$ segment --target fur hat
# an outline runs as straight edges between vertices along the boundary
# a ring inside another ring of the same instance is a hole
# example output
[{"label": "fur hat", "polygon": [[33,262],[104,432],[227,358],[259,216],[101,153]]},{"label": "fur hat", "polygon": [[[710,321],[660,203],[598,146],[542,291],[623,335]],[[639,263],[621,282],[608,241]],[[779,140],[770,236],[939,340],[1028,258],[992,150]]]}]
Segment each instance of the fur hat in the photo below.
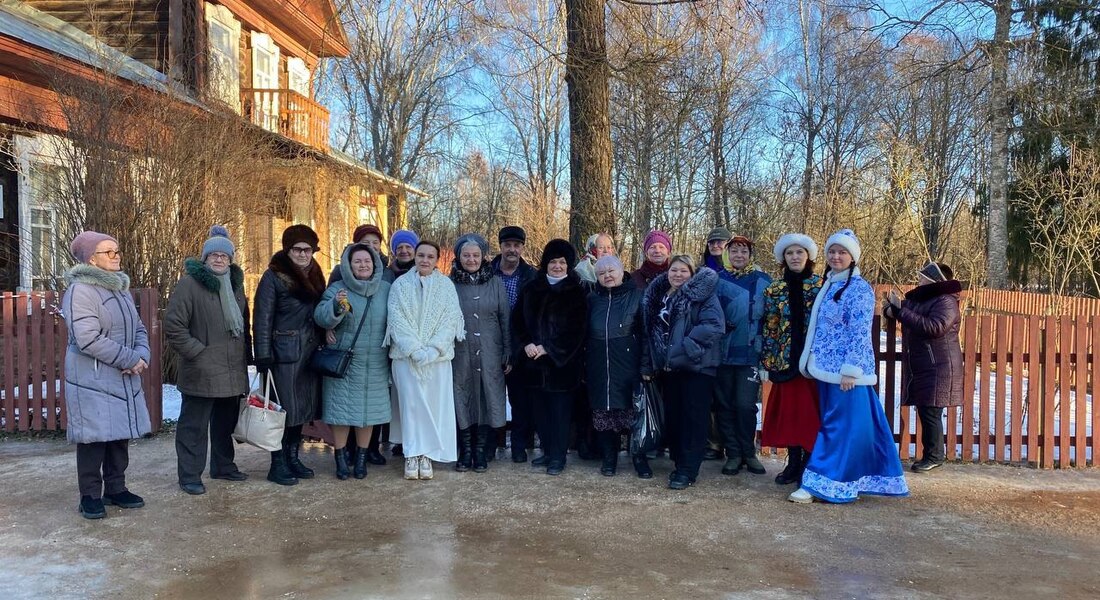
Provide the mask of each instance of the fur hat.
[{"label": "fur hat", "polygon": [[468,233],[459,237],[453,248],[456,259],[461,255],[462,247],[471,242],[477,245],[481,249],[483,260],[488,257],[489,249],[487,239],[476,233]]},{"label": "fur hat", "polygon": [[396,254],[397,247],[402,244],[408,244],[414,248],[418,245],[420,240],[416,233],[409,230],[401,229],[393,233],[390,242],[391,253]]},{"label": "fur hat", "polygon": [[375,224],[363,224],[355,228],[353,235],[353,243],[359,242],[367,235],[372,234],[377,236],[380,240],[384,239],[381,231]]},{"label": "fur hat", "polygon": [[672,242],[670,237],[666,232],[659,230],[650,231],[645,237],[643,244],[643,252],[647,251],[650,246],[655,243],[663,243],[670,252],[672,251]]},{"label": "fur hat", "polygon": [[73,256],[78,262],[83,263],[88,262],[95,252],[96,248],[100,242],[109,240],[118,244],[118,240],[109,235],[89,230],[81,233],[74,238],[70,245],[70,251]]},{"label": "fur hat", "polygon": [[706,240],[708,244],[713,241],[722,240],[725,244],[732,236],[731,232],[726,227],[714,227],[708,234]]},{"label": "fur hat", "polygon": [[818,252],[818,248],[814,240],[805,234],[797,233],[788,233],[781,236],[777,241],[774,247],[774,255],[776,260],[780,265],[784,265],[784,254],[786,249],[793,245],[800,246],[806,250],[810,260],[816,260]]},{"label": "fur hat", "polygon": [[854,263],[858,264],[861,256],[861,250],[860,243],[853,230],[846,228],[838,231],[831,235],[827,240],[825,246],[826,252],[832,245],[839,245],[848,250],[852,257]]},{"label": "fur hat", "polygon": [[552,239],[546,245],[542,253],[540,264],[540,271],[546,272],[549,262],[554,259],[565,258],[569,272],[573,270],[576,264],[576,251],[568,241],[561,239]]},{"label": "fur hat", "polygon": [[218,225],[213,225],[209,231],[209,237],[203,245],[200,260],[205,263],[209,255],[215,252],[220,252],[228,255],[232,262],[235,254],[235,246],[229,237],[229,232],[224,226]]},{"label": "fur hat", "polygon": [[295,224],[286,228],[282,234],[281,242],[283,251],[288,251],[295,245],[299,243],[307,243],[315,251],[319,250],[318,244],[319,240],[318,236],[312,228],[303,224]]},{"label": "fur hat", "polygon": [[503,243],[509,240],[514,240],[518,241],[522,244],[526,244],[526,232],[522,227],[516,226],[505,226],[498,232],[498,243]]}]

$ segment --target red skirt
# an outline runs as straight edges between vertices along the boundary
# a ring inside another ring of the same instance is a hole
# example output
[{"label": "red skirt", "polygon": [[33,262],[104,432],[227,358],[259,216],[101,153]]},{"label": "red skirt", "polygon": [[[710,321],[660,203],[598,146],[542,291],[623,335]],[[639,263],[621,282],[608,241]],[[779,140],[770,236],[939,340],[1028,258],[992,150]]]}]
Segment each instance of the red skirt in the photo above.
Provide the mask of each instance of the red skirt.
[{"label": "red skirt", "polygon": [[768,447],[788,447],[799,446],[807,450],[812,451],[820,426],[818,386],[816,382],[799,375],[790,381],[772,384],[762,426],[761,445]]}]

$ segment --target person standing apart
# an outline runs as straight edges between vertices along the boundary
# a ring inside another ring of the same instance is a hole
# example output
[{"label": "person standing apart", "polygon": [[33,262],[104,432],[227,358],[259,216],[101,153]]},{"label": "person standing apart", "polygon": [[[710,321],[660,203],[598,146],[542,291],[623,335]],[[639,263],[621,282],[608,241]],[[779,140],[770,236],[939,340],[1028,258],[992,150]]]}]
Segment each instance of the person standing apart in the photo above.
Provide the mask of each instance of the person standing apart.
[{"label": "person standing apart", "polygon": [[656,377],[663,394],[665,410],[667,442],[675,467],[669,478],[669,489],[683,490],[696,482],[705,448],[715,376],[720,359],[725,320],[717,293],[719,277],[712,269],[704,267],[697,270],[693,258],[687,255],[679,255],[671,258],[668,272],[657,277],[647,289],[643,298],[643,313],[650,346],[649,363],[642,368],[642,378]]},{"label": "person standing apart", "polygon": [[510,308],[504,284],[496,277],[488,258],[488,242],[480,235],[469,233],[460,237],[454,248],[455,257],[450,276],[455,286],[465,325],[465,340],[455,344],[455,356],[452,362],[455,404],[460,450],[455,470],[483,472],[488,468],[487,449],[498,428],[506,426],[506,401],[505,376],[511,370]]},{"label": "person standing apart", "polygon": [[576,257],[573,247],[564,239],[552,239],[544,248],[537,277],[522,289],[516,304],[512,324],[513,348],[517,349],[517,368],[531,398],[535,413],[535,421],[543,451],[543,460],[532,461],[533,467],[545,464],[547,475],[559,475],[565,468],[572,408],[574,397],[581,385],[583,376],[583,352],[587,323],[587,293],[574,269]]},{"label": "person standing apart", "polygon": [[642,265],[631,273],[631,281],[640,289],[644,291],[651,282],[658,276],[666,272],[669,268],[672,249],[672,242],[670,237],[665,231],[653,230],[648,233],[643,241],[643,250],[644,260]]},{"label": "person standing apart", "polygon": [[871,328],[875,309],[873,287],[861,277],[857,266],[861,253],[860,243],[851,229],[843,229],[830,236],[825,244],[830,271],[812,307],[806,343],[799,364],[802,375],[817,379],[820,404],[821,427],[815,441],[812,454],[803,474],[801,487],[788,497],[794,503],[809,503],[815,498],[836,503],[853,502],[862,494],[906,497],[909,492],[890,427],[875,389],[877,378]]},{"label": "person standing apart", "polygon": [[761,375],[772,384],[761,435],[762,445],[770,447],[787,447],[789,460],[783,471],[775,477],[775,483],[782,485],[799,482],[814,446],[820,426],[817,383],[803,376],[799,371],[797,362],[803,351],[812,307],[824,281],[822,277],[814,273],[814,264],[818,251],[816,243],[803,233],[788,233],[779,238],[774,248],[775,260],[784,266],[782,278],[774,282],[765,290],[761,360]]},{"label": "person standing apart", "polygon": [[286,228],[282,234],[282,250],[274,254],[258,285],[254,300],[253,336],[255,361],[258,370],[273,378],[277,399],[286,412],[285,426],[281,450],[273,451],[267,479],[280,485],[296,485],[299,479],[314,478],[314,471],[303,464],[299,456],[303,426],[319,416],[321,379],[309,366],[311,355],[324,339],[323,332],[313,320],[314,311],[326,288],[323,273],[313,254],[319,250],[317,235],[309,226],[297,223]]},{"label": "person standing apart", "polygon": [[962,286],[953,276],[952,270],[946,264],[930,262],[918,274],[918,286],[906,294],[903,300],[894,293],[889,295],[883,314],[900,322],[902,326],[903,358],[902,404],[915,406],[922,428],[922,457],[911,466],[912,471],[926,472],[941,466],[946,458],[944,440],[943,418],[944,408],[962,405],[963,383],[963,358],[959,338],[961,315],[959,302]]},{"label": "person standing apart", "polygon": [[[391,410],[389,385],[390,361],[382,343],[385,336],[390,284],[384,280],[383,260],[373,246],[365,242],[349,244],[342,253],[339,267],[342,276],[327,288],[314,312],[314,319],[319,327],[332,331],[333,339],[329,345],[335,349],[351,351],[351,361],[343,378],[322,377],[322,420],[332,428],[334,439],[334,454],[337,478],[344,481],[353,474],[356,479],[364,479],[367,474],[368,450],[374,428],[390,420]],[[356,446],[353,467],[349,467],[347,444],[351,429],[355,432]]]},{"label": "person standing apart", "polygon": [[409,480],[434,478],[432,462],[456,462],[456,422],[453,381],[451,361],[454,357],[455,341],[466,339],[462,314],[454,284],[436,269],[440,249],[434,242],[420,241],[415,249],[415,270],[397,279],[390,290],[388,326],[384,344],[389,347],[394,385],[399,398],[405,459],[404,478]]},{"label": "person standing apart", "polygon": [[[520,291],[538,275],[536,269],[524,261],[523,256],[527,233],[519,226],[505,226],[498,233],[500,253],[491,263],[496,277],[500,279],[505,288],[509,303],[510,311],[514,309]],[[527,450],[533,443],[533,411],[525,383],[521,378],[517,369],[513,368],[506,376],[507,397],[511,410],[511,456],[514,463],[525,463],[528,459]],[[510,329],[514,329],[516,317],[510,312]],[[513,356],[520,349],[512,348]]]},{"label": "person standing apart", "polygon": [[210,476],[215,479],[242,481],[248,477],[235,466],[232,435],[238,420],[240,398],[249,392],[247,366],[251,360],[252,347],[248,307],[245,295],[243,271],[234,263],[235,247],[224,226],[214,225],[198,259],[189,258],[184,261],[184,274],[170,295],[163,322],[165,337],[178,356],[177,386],[182,395],[181,411],[176,428],[177,471],[180,489],[191,495],[200,495],[206,492],[201,477],[206,464],[208,441],[210,449]]},{"label": "person standing apart", "polygon": [[99,519],[106,516],[105,503],[125,508],[144,507],[144,500],[127,489],[125,475],[129,462],[128,440],[151,435],[151,424],[140,377],[151,359],[148,336],[129,291],[130,278],[121,271],[121,252],[116,238],[99,232],[85,231],[74,238],[69,249],[77,263],[65,275],[67,287],[62,300],[62,310],[68,331],[65,367],[66,434],[69,441],[76,444],[78,483],[81,497],[78,510],[85,519]]}]

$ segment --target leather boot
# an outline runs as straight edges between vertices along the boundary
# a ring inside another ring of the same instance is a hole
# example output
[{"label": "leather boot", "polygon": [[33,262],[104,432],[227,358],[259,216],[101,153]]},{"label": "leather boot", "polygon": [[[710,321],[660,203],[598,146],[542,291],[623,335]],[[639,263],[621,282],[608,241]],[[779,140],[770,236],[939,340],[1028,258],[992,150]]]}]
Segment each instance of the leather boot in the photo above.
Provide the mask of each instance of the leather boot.
[{"label": "leather boot", "polygon": [[465,472],[470,470],[472,466],[472,439],[471,441],[473,427],[464,428],[459,430],[459,456],[454,469],[459,472]]},{"label": "leather boot", "polygon": [[491,430],[488,425],[478,425],[476,428],[476,440],[473,451],[473,472],[482,473],[488,469],[488,463],[486,453],[486,446]]},{"label": "leather boot", "polygon": [[602,457],[602,462],[600,470],[601,475],[610,477],[616,475],[619,446],[619,436],[618,432],[612,431],[598,432]]},{"label": "leather boot", "polygon": [[801,459],[797,470],[795,474],[799,484],[801,486],[803,475],[806,469],[812,453],[804,449],[801,449]]},{"label": "leather boot", "polygon": [[357,448],[355,455],[354,466],[354,477],[357,479],[364,479],[367,475],[367,464],[368,450],[364,448]]},{"label": "leather boot", "polygon": [[340,480],[346,480],[350,475],[350,471],[347,459],[347,448],[340,448],[338,449],[334,449],[334,454],[336,469],[335,473],[337,478]]},{"label": "leather boot", "polygon": [[801,460],[802,451],[801,447],[788,447],[788,460],[786,465],[782,472],[776,476],[775,480],[776,484],[785,485],[798,482],[798,473]]},{"label": "leather boot", "polygon": [[650,479],[654,476],[652,470],[649,465],[648,460],[645,454],[636,454],[632,456],[632,461],[638,477],[642,479]]},{"label": "leather boot", "polygon": [[285,458],[285,452],[281,450],[271,452],[271,465],[267,477],[268,480],[280,485],[290,486],[298,484],[298,480],[292,473],[287,465]]},{"label": "leather boot", "polygon": [[286,457],[287,465],[294,476],[300,479],[310,479],[315,476],[315,472],[304,465],[301,461],[299,457],[300,442],[287,443],[283,446]]}]

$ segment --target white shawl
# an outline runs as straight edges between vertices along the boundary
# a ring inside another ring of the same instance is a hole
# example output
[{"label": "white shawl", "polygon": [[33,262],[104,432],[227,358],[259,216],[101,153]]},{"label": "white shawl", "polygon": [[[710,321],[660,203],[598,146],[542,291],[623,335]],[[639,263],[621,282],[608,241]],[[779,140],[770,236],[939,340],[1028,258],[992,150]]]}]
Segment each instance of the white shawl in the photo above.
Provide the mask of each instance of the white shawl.
[{"label": "white shawl", "polygon": [[[415,373],[422,374],[421,370],[436,362],[451,361],[454,357],[455,340],[461,341],[465,339],[464,321],[456,291],[450,279],[437,271],[426,277],[421,277],[413,270],[395,280],[391,287],[388,305],[388,323],[386,335],[383,345],[390,346],[389,358],[409,360]],[[439,355],[435,360],[419,366],[410,358],[414,353],[424,348],[434,348]]]}]

